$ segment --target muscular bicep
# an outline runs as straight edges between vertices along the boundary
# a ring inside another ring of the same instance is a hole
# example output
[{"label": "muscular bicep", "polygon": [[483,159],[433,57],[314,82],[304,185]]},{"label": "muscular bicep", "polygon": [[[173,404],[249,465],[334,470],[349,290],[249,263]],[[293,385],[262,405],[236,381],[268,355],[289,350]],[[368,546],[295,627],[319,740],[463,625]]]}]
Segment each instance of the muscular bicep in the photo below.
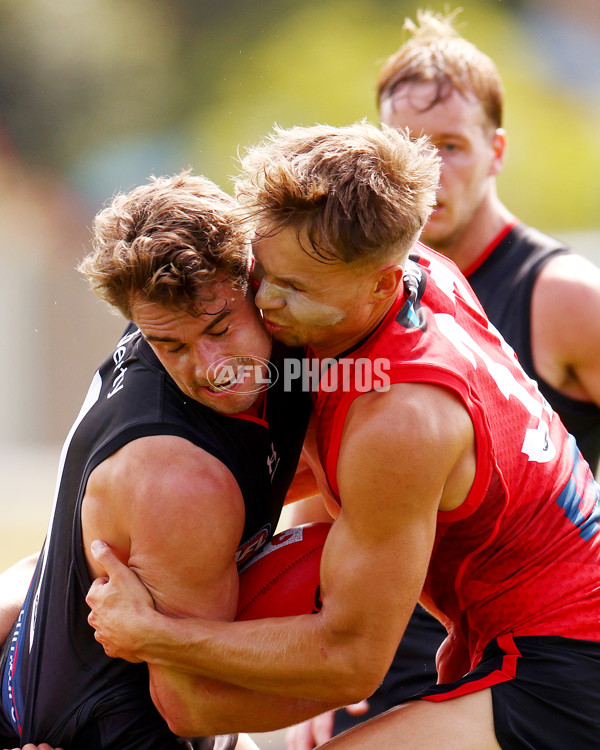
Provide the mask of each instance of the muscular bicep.
[{"label": "muscular bicep", "polygon": [[155,436],[133,441],[100,465],[90,479],[84,500],[83,524],[84,542],[99,537],[110,543],[137,574],[149,590],[159,610],[169,614],[231,619],[237,603],[237,572],[233,558],[244,526],[244,505],[239,488],[229,470],[215,458],[183,439],[170,436]]},{"label": "muscular bicep", "polygon": [[[163,437],[138,440],[105,462],[89,484],[84,516],[85,537],[89,542],[98,536],[108,542],[136,573],[152,594],[157,609],[169,615],[225,620],[233,619],[237,603],[238,579],[234,558],[244,525],[244,506],[239,488],[232,475],[222,464],[185,441]],[[263,695],[210,678],[149,663],[150,687],[153,701],[174,732],[186,735],[225,733],[243,728],[262,731],[300,720],[331,706]]]},{"label": "muscular bicep", "polygon": [[474,439],[471,421],[463,406],[450,394],[434,386],[393,386],[398,392],[358,400],[347,418],[339,456],[337,473],[342,509],[327,540],[322,567],[324,607],[341,608],[331,613],[333,620],[343,622],[369,639],[368,654],[379,653],[390,660],[421,592],[429,563],[435,534],[438,510],[442,507],[456,507],[468,494],[474,475]]}]

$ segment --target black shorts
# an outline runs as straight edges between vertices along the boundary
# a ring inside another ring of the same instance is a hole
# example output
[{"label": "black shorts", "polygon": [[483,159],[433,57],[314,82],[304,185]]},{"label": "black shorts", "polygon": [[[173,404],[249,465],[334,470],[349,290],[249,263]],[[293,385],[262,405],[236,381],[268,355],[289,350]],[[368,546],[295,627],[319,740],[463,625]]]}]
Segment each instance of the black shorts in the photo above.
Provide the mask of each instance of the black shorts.
[{"label": "black shorts", "polygon": [[[135,690],[108,686],[102,695],[83,702],[74,708],[71,716],[67,716],[49,737],[44,729],[34,726],[24,728],[23,736],[16,735],[0,708],[0,748],[20,747],[29,741],[38,744],[43,742],[75,750],[104,750],[111,747],[120,750],[234,750],[238,735],[197,738],[181,738],[172,733],[152,702],[148,690]],[[47,713],[51,713],[52,691],[47,690],[39,703]]]},{"label": "black shorts", "polygon": [[454,683],[435,686],[419,694],[417,698],[432,701],[442,701],[491,687],[496,738],[503,750],[534,750],[598,750],[600,746],[600,642],[565,638],[554,636],[536,636],[514,637],[505,634],[488,645],[478,666],[464,677]]}]

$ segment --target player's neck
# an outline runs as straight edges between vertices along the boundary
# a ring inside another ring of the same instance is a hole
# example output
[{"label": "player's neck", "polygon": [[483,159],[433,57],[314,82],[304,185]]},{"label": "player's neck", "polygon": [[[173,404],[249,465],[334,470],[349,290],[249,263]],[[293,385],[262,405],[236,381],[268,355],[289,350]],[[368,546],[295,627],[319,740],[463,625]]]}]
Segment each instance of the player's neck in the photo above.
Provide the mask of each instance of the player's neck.
[{"label": "player's neck", "polygon": [[432,247],[448,257],[455,262],[461,271],[464,271],[473,265],[494,239],[508,223],[514,222],[515,218],[494,194],[488,199],[483,202],[468,224],[445,243],[432,243]]},{"label": "player's neck", "polygon": [[265,405],[265,391],[261,391],[255,402],[243,412],[244,415],[262,418],[264,417]]}]

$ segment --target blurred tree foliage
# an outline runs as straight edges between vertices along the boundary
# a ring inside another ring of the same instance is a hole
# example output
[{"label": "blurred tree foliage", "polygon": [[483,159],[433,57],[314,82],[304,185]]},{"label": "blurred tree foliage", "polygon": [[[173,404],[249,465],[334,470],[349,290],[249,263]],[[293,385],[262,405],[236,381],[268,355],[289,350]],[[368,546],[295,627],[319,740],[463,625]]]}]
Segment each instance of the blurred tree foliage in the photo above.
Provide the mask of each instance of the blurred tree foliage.
[{"label": "blurred tree foliage", "polygon": [[[375,122],[374,81],[379,65],[403,40],[402,21],[422,4],[409,0],[260,0],[0,0],[0,122],[25,160],[63,172],[65,177],[89,192],[92,203],[108,198],[114,190],[138,183],[153,171],[173,171],[190,166],[228,188],[238,151],[263,136],[275,122],[285,126],[323,122],[340,125],[365,117]],[[549,79],[547,67],[531,47],[517,11],[527,0],[467,0],[461,3],[464,35],[496,59],[506,87],[506,122],[510,146],[508,163],[499,185],[503,199],[522,219],[549,231],[599,226],[600,170],[599,108]],[[435,0],[424,5],[440,11],[449,6],[447,0]]]}]

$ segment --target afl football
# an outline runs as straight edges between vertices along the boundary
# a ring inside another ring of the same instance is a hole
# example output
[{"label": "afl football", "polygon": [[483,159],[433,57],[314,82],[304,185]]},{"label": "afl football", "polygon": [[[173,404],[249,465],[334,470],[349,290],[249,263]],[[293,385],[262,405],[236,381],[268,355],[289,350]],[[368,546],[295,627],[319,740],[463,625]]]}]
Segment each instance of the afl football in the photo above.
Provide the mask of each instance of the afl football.
[{"label": "afl football", "polygon": [[331,525],[325,521],[293,527],[275,535],[240,571],[240,590],[236,620],[245,620],[298,615],[319,612],[321,607],[320,582],[320,564],[323,546]]}]

